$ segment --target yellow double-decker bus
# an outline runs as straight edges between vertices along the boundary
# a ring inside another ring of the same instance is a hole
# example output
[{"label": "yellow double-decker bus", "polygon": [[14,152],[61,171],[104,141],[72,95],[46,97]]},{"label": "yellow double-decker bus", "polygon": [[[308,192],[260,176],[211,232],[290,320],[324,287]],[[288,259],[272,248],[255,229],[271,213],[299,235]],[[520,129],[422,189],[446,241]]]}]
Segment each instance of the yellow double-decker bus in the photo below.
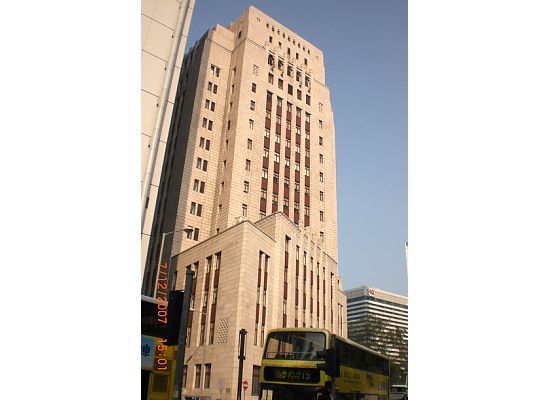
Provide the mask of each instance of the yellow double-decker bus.
[{"label": "yellow double-decker bus", "polygon": [[389,400],[389,358],[358,344],[333,334],[326,330],[311,328],[284,328],[269,331],[265,344],[260,374],[261,400]]}]

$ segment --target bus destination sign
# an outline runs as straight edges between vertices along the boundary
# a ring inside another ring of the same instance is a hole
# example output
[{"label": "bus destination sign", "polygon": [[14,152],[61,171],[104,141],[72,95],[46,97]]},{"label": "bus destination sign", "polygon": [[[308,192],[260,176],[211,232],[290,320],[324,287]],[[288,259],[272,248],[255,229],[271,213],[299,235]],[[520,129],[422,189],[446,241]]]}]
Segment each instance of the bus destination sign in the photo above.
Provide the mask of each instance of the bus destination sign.
[{"label": "bus destination sign", "polygon": [[265,367],[264,372],[264,377],[266,380],[273,381],[294,382],[299,383],[318,383],[320,380],[320,374],[319,370],[315,369],[307,368],[295,368],[273,367]]}]

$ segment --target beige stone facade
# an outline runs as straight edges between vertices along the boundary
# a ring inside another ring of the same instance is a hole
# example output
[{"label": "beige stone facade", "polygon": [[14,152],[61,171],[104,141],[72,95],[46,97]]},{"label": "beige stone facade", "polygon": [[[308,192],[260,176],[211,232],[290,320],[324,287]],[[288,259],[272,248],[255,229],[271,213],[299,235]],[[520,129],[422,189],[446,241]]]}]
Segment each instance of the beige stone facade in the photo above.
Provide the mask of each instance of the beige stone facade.
[{"label": "beige stone facade", "polygon": [[163,261],[245,219],[256,221],[280,210],[334,259],[338,258],[336,188],[335,134],[329,91],[326,85],[322,51],[252,5],[245,13],[227,27],[217,25],[206,33],[187,53],[182,65],[171,128],[166,165],[173,166],[164,172],[166,184],[159,197],[160,214],[155,217],[151,244],[147,256],[149,286],[153,288],[162,232],[177,232],[168,237],[164,247],[172,252],[162,256]]},{"label": "beige stone facade", "polygon": [[254,366],[260,367],[263,342],[268,330],[273,328],[299,326],[324,328],[347,337],[346,300],[335,261],[321,249],[320,245],[305,234],[280,211],[254,224],[246,221],[233,226],[177,255],[173,261],[177,267],[177,290],[184,287],[185,268],[190,268],[196,273],[193,284],[191,309],[188,326],[188,346],[186,352],[185,396],[232,399],[236,397],[238,370],[238,331],[243,328],[247,330],[246,355],[242,377],[252,386],[254,382]]},{"label": "beige stone facade", "polygon": [[[182,63],[166,145],[166,152],[152,227],[151,243],[147,252],[146,289],[152,290],[159,260],[171,263],[175,272],[175,287],[183,290],[186,267],[195,271],[186,353],[185,396],[227,400],[236,398],[238,365],[238,331],[244,328],[248,331],[243,379],[249,382],[248,398],[255,393],[255,372],[260,365],[263,341],[269,329],[284,327],[320,327],[347,337],[347,307],[338,270],[335,135],[329,90],[326,86],[322,51],[251,5],[236,21],[225,27],[218,25],[211,29],[188,51]],[[162,243],[162,232],[175,232]]]}]

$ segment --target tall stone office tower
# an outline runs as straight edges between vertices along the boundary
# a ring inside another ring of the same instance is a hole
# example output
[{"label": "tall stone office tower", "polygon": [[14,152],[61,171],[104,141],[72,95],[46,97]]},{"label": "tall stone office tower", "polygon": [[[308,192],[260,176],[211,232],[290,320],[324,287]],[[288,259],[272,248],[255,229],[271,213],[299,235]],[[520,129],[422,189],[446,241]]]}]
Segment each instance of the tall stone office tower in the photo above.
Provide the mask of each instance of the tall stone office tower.
[{"label": "tall stone office tower", "polygon": [[238,331],[243,328],[248,332],[244,377],[252,386],[247,396],[256,396],[262,347],[268,329],[280,327],[319,327],[346,336],[346,301],[338,271],[335,136],[329,89],[326,85],[322,51],[253,6],[227,27],[217,25],[206,33],[185,56],[176,95],[151,242],[147,256],[149,289],[153,291],[163,232],[176,232],[165,236],[161,261],[172,261],[175,288],[183,288],[186,267],[195,271],[189,320],[184,378],[185,396],[208,396],[225,399],[236,398]]}]

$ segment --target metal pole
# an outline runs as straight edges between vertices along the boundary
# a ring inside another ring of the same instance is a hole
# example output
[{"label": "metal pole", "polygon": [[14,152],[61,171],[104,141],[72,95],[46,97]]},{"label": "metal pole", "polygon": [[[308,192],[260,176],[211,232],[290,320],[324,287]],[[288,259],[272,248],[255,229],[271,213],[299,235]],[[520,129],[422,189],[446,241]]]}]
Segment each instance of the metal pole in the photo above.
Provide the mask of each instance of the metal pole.
[{"label": "metal pole", "polygon": [[[166,67],[166,72],[161,95],[158,106],[159,108],[156,120],[154,133],[151,144],[151,151],[149,157],[142,194],[141,209],[141,228],[143,232],[146,212],[148,205],[151,186],[163,124],[167,106],[168,99],[174,73],[178,50],[182,39],[184,26],[188,18],[190,22],[195,0],[188,0],[182,2],[176,25],[174,32],[174,38],[169,58]],[[183,41],[185,46],[187,38]],[[189,24],[187,24],[187,31],[189,28]]]},{"label": "metal pole", "polygon": [[[157,296],[158,285],[160,270],[160,266],[162,263],[162,257],[164,245],[165,238],[167,234],[168,233],[163,233],[162,236],[160,250],[159,259],[157,265],[157,270],[153,296],[156,300]],[[168,278],[169,280],[169,275]]]},{"label": "metal pole", "polygon": [[176,368],[174,382],[174,387],[173,400],[181,400],[182,388],[182,378],[185,354],[185,348],[187,331],[188,317],[190,305],[193,277],[194,273],[189,269],[186,270],[185,287],[182,309],[180,328],[178,341],[178,345],[176,361]]},{"label": "metal pole", "polygon": [[[162,236],[159,257],[158,256],[157,271],[156,278],[154,290],[154,298],[157,298],[158,283],[160,270],[160,266],[162,263],[163,251],[165,239],[166,235],[182,232],[188,232],[190,228],[168,232],[164,232]],[[171,253],[168,258],[168,265],[167,272],[168,276],[167,283],[168,283],[167,288],[167,294],[170,289],[171,280],[172,278],[171,273],[172,275],[171,266],[171,258],[172,260]]]},{"label": "metal pole", "polygon": [[246,358],[244,354],[245,352],[245,340],[247,332],[244,328],[239,331],[240,346],[238,359],[239,359],[238,379],[237,396],[237,400],[241,400],[242,384],[243,367],[243,363]]},{"label": "metal pole", "polygon": [[[335,379],[336,381],[336,376],[331,376],[331,399],[334,400],[336,399],[336,384]],[[336,352],[336,344],[335,335],[331,333],[330,338],[330,345],[334,352]],[[334,353],[335,355],[335,359],[336,357],[336,353]],[[338,368],[340,368],[339,365]]]}]

